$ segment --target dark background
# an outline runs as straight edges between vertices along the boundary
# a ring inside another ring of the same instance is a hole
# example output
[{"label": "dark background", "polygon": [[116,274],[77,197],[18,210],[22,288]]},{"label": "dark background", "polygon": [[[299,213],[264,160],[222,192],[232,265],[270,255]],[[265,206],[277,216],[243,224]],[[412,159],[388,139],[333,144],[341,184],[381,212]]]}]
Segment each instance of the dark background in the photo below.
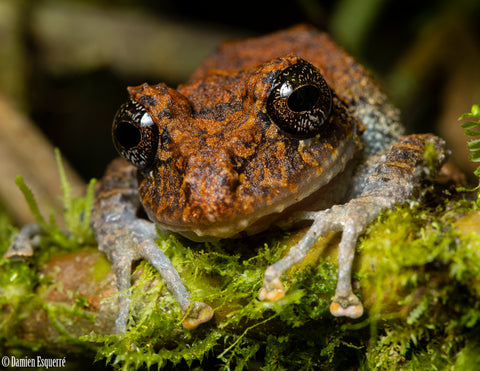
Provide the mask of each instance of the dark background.
[{"label": "dark background", "polygon": [[[410,132],[432,131],[447,138],[455,160],[464,170],[471,171],[462,130],[458,130],[457,117],[480,100],[479,58],[480,54],[480,2],[473,0],[447,1],[443,0],[413,1],[346,0],[338,1],[319,0],[273,1],[246,0],[241,2],[128,0],[110,1],[36,0],[8,1],[0,2],[0,12],[8,3],[15,13],[13,24],[12,17],[0,14],[0,43],[8,36],[15,41],[1,46],[0,91],[32,119],[69,160],[85,179],[100,177],[107,163],[116,156],[110,138],[110,126],[116,110],[127,97],[125,87],[146,81],[153,83],[163,81],[173,86],[187,79],[192,71],[220,40],[269,32],[302,22],[307,22],[330,32],[335,40],[374,72],[397,106],[402,109],[404,121]],[[158,64],[147,61],[152,54],[158,55]]]}]

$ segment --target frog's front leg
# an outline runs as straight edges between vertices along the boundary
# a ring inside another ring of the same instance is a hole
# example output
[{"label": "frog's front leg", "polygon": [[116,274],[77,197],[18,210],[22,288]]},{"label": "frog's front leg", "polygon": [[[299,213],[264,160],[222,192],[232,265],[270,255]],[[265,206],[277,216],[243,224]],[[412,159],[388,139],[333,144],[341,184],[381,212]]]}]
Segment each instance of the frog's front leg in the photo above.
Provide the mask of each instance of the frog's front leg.
[{"label": "frog's front leg", "polygon": [[[358,237],[375,218],[381,210],[392,207],[409,199],[418,188],[423,178],[433,176],[446,159],[445,141],[430,134],[405,136],[383,153],[375,157],[382,160],[369,172],[362,171],[362,178],[355,181],[362,181],[364,185],[359,194],[343,205],[334,206],[329,209],[315,213],[306,213],[306,217],[314,217],[314,222],[300,242],[290,250],[287,256],[267,268],[262,289],[259,296],[261,300],[277,300],[285,296],[285,289],[279,277],[291,266],[303,260],[309,250],[320,236],[331,231],[343,231],[338,254],[338,278],[335,296],[329,311],[335,316],[345,316],[358,319],[363,313],[363,306],[357,296],[353,293],[351,283],[351,273],[355,247]],[[431,144],[435,151],[435,156],[425,156],[425,150],[427,143]]]},{"label": "frog's front leg", "polygon": [[105,253],[112,264],[117,280],[117,286],[120,292],[116,325],[116,332],[125,332],[130,302],[128,291],[131,285],[131,276],[132,262],[143,258],[150,262],[160,274],[168,289],[175,297],[183,314],[187,316],[183,323],[184,328],[191,329],[211,319],[213,315],[213,311],[210,306],[200,302],[191,302],[189,293],[184,286],[177,272],[168,258],[154,242],[158,237],[155,225],[149,221],[136,217],[137,211],[140,206],[136,178],[136,168],[119,159],[111,164],[97,189],[97,194],[92,213],[92,223],[100,250]]}]

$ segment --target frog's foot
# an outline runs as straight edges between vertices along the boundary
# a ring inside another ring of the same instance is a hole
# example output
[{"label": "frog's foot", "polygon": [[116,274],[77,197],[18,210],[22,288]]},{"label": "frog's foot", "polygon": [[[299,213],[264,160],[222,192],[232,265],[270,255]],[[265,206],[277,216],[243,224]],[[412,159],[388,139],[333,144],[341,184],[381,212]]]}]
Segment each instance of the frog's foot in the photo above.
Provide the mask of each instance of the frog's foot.
[{"label": "frog's foot", "polygon": [[[317,213],[313,224],[300,241],[290,249],[289,254],[266,269],[263,287],[260,293],[260,300],[277,300],[285,295],[285,290],[280,280],[280,276],[288,269],[295,264],[302,261],[319,236],[327,232],[343,230],[342,239],[339,245],[338,261],[339,271],[335,300],[331,307],[331,312],[336,316],[346,316],[358,319],[363,313],[363,307],[359,299],[352,293],[351,282],[351,271],[354,254],[355,244],[360,233],[371,219],[372,215],[366,215],[364,204],[358,205],[354,202],[344,205],[335,206],[330,209]],[[362,215],[361,219],[356,217]]]},{"label": "frog's foot", "polygon": [[349,317],[354,319],[358,318],[362,316],[364,312],[363,306],[361,302],[356,295],[352,293],[347,296],[336,296],[330,306],[330,312],[333,316],[338,317],[344,316],[345,317]]},{"label": "frog's foot", "polygon": [[189,313],[183,324],[186,329],[194,328],[212,318],[213,310],[208,305],[198,302],[192,303],[190,299],[191,295],[184,286],[178,273],[172,263],[155,242],[158,237],[154,223],[141,219],[119,220],[115,222],[101,224],[101,229],[97,228],[97,238],[99,245],[99,250],[106,253],[116,275],[117,285],[120,295],[118,301],[118,313],[115,325],[116,333],[126,333],[127,321],[130,305],[131,272],[133,260],[146,259],[159,273],[168,290],[173,294],[183,314]]},{"label": "frog's foot", "polygon": [[281,299],[285,296],[285,288],[283,284],[280,279],[276,277],[271,280],[269,280],[270,277],[268,273],[268,269],[267,269],[264,280],[262,288],[259,294],[259,299],[263,301],[277,301]]},{"label": "frog's foot", "polygon": [[[329,230],[335,230],[335,224],[330,222],[328,217],[331,212],[329,211],[316,213],[317,218],[302,239],[294,246],[290,250],[286,256],[273,264],[266,269],[262,288],[259,294],[259,299],[262,300],[275,301],[279,300],[285,296],[285,288],[280,279],[281,276],[284,272],[295,264],[302,261],[319,236],[323,233]],[[320,217],[318,215],[326,216],[326,218]]]},{"label": "frog's foot", "polygon": [[187,316],[182,323],[183,327],[189,330],[194,329],[201,324],[209,321],[213,316],[214,312],[212,308],[208,305],[201,302],[196,301],[192,303]]},{"label": "frog's foot", "polygon": [[14,238],[6,253],[2,256],[6,259],[17,259],[30,257],[34,255],[34,250],[38,247],[40,243],[40,239],[45,233],[45,232],[42,226],[38,224],[27,224],[23,226]]}]

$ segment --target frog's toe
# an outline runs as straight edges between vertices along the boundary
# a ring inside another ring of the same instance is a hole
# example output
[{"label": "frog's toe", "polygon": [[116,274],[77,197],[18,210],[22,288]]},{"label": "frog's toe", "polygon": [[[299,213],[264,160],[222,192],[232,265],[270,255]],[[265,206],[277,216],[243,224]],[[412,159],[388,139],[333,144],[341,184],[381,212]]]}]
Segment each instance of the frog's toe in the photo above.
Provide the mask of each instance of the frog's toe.
[{"label": "frog's toe", "polygon": [[277,301],[281,299],[285,296],[285,288],[283,284],[279,278],[275,278],[274,280],[268,282],[265,280],[262,288],[259,294],[259,299],[263,301]]},{"label": "frog's toe", "polygon": [[333,316],[338,317],[344,316],[345,317],[353,318],[353,319],[361,317],[363,315],[364,311],[363,305],[356,295],[352,294],[348,296],[336,296],[334,300],[330,306],[330,311]]},{"label": "frog's toe", "polygon": [[40,244],[40,239],[45,233],[44,229],[41,225],[37,224],[27,224],[21,228],[21,229],[14,238],[6,253],[2,256],[6,259],[10,259],[14,260],[18,259],[31,257],[34,255],[34,251]]},{"label": "frog's toe", "polygon": [[213,316],[214,312],[212,308],[208,305],[201,302],[196,301],[191,304],[191,308],[187,316],[182,323],[183,327],[189,330],[194,329],[201,324],[209,321]]}]

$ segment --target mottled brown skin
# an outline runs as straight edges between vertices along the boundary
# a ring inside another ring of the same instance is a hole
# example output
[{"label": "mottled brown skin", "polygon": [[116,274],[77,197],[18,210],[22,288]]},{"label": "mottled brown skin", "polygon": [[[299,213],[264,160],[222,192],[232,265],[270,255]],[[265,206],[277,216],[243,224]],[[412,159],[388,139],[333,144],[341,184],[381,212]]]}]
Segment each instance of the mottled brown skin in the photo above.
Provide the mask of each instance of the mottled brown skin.
[{"label": "mottled brown skin", "polygon": [[357,120],[348,113],[345,103],[336,98],[328,127],[311,143],[300,148],[298,140],[283,133],[270,123],[265,111],[264,104],[270,91],[274,74],[298,61],[298,57],[286,57],[237,73],[210,74],[187,85],[180,86],[177,93],[162,85],[145,85],[128,89],[132,97],[146,108],[163,133],[168,133],[168,142],[160,147],[158,153],[158,166],[154,166],[151,172],[139,177],[139,191],[145,208],[150,218],[163,228],[183,233],[197,239],[207,236],[221,238],[232,237],[245,230],[256,220],[275,211],[279,212],[297,200],[285,201],[293,195],[313,192],[339,173],[357,150]]},{"label": "mottled brown skin", "polygon": [[331,40],[329,35],[307,26],[301,25],[289,29],[261,37],[225,43],[218,48],[216,52],[206,59],[190,78],[189,82],[202,80],[207,76],[218,71],[233,73],[254,67],[261,63],[293,54],[310,62],[318,68],[331,88],[346,101],[348,105],[357,104],[358,98],[363,97],[372,102],[385,103],[385,95],[381,92],[368,71]]},{"label": "mottled brown skin", "polygon": [[[160,146],[158,152],[159,163],[148,176],[141,176],[139,187],[144,206],[150,218],[165,229],[180,232],[193,239],[204,239],[209,236],[220,238],[232,237],[242,231],[251,234],[264,229],[269,225],[253,226],[253,221],[272,214],[274,208],[279,212],[299,200],[284,201],[293,195],[314,192],[342,171],[348,160],[357,152],[359,126],[355,113],[356,106],[364,101],[382,107],[384,115],[396,115],[367,71],[330,40],[326,34],[304,27],[294,29],[262,38],[225,44],[196,71],[188,83],[173,90],[162,84],[151,86],[145,84],[128,90],[130,95],[147,109],[162,132],[168,134],[168,142]],[[297,61],[299,57],[307,60],[318,68],[336,95],[331,120],[313,144],[299,151],[299,141],[281,132],[266,115],[265,102],[272,87],[275,74]],[[381,150],[392,143],[400,129],[393,119],[392,128],[382,138]]]},{"label": "mottled brown skin", "polygon": [[[192,328],[212,318],[211,308],[201,302],[190,303],[188,294],[171,264],[153,242],[156,237],[154,224],[136,217],[139,197],[148,217],[163,230],[177,232],[196,240],[236,237],[259,232],[280,221],[313,220],[311,228],[287,256],[267,269],[260,299],[277,300],[286,293],[279,277],[285,270],[302,259],[320,235],[333,230],[343,231],[338,260],[339,267],[337,291],[331,307],[332,315],[356,318],[363,314],[363,306],[352,291],[350,278],[355,246],[358,236],[382,209],[391,207],[411,197],[425,176],[434,174],[445,159],[444,141],[430,134],[401,137],[402,131],[398,113],[373,81],[369,73],[342,50],[327,35],[309,27],[299,26],[267,36],[224,44],[202,64],[185,85],[172,89],[163,84],[151,85],[145,84],[128,89],[132,100],[116,117],[113,130],[116,146],[122,154],[138,166],[138,170],[124,161],[115,162],[107,172],[98,190],[92,217],[100,249],[105,252],[114,265],[121,291],[129,288],[131,261],[144,257],[157,267],[186,316],[185,327]],[[267,110],[267,102],[282,71],[299,64],[306,60],[317,68],[331,88],[332,108],[327,120],[316,127],[314,134],[301,138],[286,131]],[[146,133],[131,141],[119,130],[131,120]],[[117,331],[125,331],[128,297],[121,297]],[[433,146],[437,154],[436,160],[426,163],[423,154],[427,142]]]}]

